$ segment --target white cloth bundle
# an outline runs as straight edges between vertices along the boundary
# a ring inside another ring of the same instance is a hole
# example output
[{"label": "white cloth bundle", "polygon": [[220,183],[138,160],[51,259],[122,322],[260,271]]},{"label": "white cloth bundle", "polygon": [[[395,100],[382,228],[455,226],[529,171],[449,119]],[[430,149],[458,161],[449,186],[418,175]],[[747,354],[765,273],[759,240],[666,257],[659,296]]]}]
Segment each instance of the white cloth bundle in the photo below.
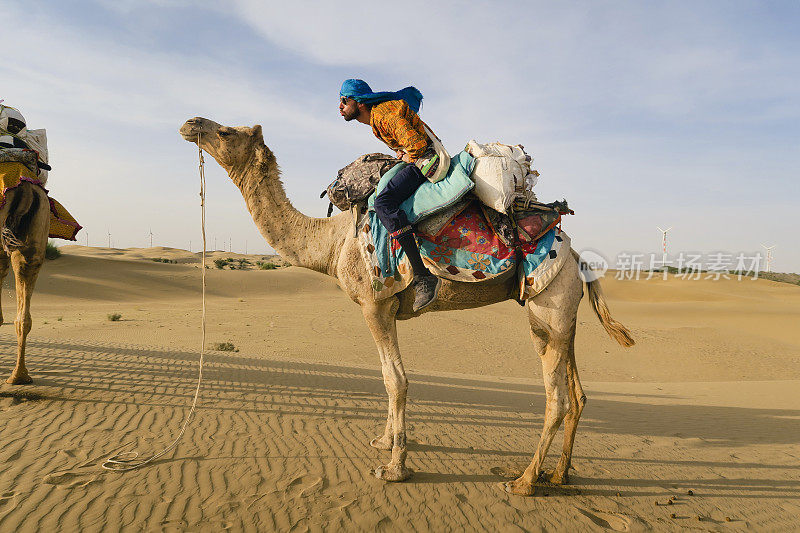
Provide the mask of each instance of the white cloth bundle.
[{"label": "white cloth bundle", "polygon": [[[23,139],[29,147],[29,148],[38,152],[39,161],[49,164],[49,157],[47,145],[47,139],[46,130],[42,128],[33,130],[28,129],[26,134]],[[44,169],[39,169],[39,178],[45,186],[48,178],[48,171]]]},{"label": "white cloth bundle", "polygon": [[[46,130],[42,129],[31,130],[27,128],[25,118],[16,108],[0,105],[0,148],[27,148],[37,152],[39,161],[49,164]],[[48,175],[48,170],[40,169],[38,178],[46,185]]]},{"label": "white cloth bundle", "polygon": [[26,134],[26,124],[24,116],[16,109],[12,107],[6,106],[0,104],[0,148],[27,148],[20,138]]},{"label": "white cloth bundle", "polygon": [[475,184],[474,192],[486,206],[505,214],[516,198],[536,199],[532,191],[538,180],[538,172],[531,169],[531,157],[526,153],[521,145],[508,145],[497,142],[484,144],[472,140],[467,144],[466,151],[476,158],[474,169],[471,176]]}]

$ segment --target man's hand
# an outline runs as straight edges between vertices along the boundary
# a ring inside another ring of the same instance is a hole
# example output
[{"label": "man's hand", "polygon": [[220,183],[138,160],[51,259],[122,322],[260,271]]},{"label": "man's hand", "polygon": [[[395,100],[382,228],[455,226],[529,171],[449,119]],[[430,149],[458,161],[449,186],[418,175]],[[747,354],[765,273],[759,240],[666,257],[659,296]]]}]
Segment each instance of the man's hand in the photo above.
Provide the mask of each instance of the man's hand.
[{"label": "man's hand", "polygon": [[402,161],[406,162],[407,163],[413,163],[413,161],[411,158],[405,151],[401,150],[396,150],[396,157]]}]

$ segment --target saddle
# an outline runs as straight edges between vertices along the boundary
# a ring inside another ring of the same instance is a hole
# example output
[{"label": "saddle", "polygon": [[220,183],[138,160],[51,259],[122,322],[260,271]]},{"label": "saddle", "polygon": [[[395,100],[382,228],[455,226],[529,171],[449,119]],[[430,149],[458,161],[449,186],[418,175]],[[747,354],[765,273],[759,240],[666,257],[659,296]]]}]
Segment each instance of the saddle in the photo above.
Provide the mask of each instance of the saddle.
[{"label": "saddle", "polygon": [[[446,280],[460,282],[504,282],[515,275],[519,286],[519,302],[541,291],[555,276],[569,254],[569,239],[557,226],[561,216],[559,212],[546,204],[531,206],[525,217],[527,230],[520,230],[514,218],[497,212],[485,206],[474,197],[466,198],[415,223],[417,244],[424,263],[433,274]],[[375,300],[380,301],[405,289],[412,280],[413,274],[410,263],[400,245],[391,238],[373,210],[368,210],[358,227],[357,240],[370,277]],[[523,233],[534,238],[527,241],[521,237]]]},{"label": "saddle", "polygon": [[511,216],[497,211],[485,205],[472,195],[468,195],[457,203],[441,211],[429,216],[416,224],[416,230],[420,233],[434,237],[438,236],[445,226],[453,220],[469,206],[474,203],[479,207],[495,235],[508,247],[514,247],[516,243],[527,243],[534,242],[551,229],[560,223],[562,215],[574,214],[565,200],[548,203],[529,201],[519,207],[515,206]]},{"label": "saddle", "polygon": [[[420,254],[431,272],[444,279],[463,282],[479,282],[504,279],[516,272],[520,285],[520,301],[542,290],[564,263],[565,251],[569,251],[569,238],[557,227],[563,214],[574,214],[565,201],[541,204],[532,193],[521,196],[504,214],[485,205],[473,194],[475,185],[470,176],[474,167],[474,158],[463,150],[453,158],[447,177],[435,183],[427,182],[410,198],[401,205],[415,231]],[[381,300],[401,291],[412,281],[413,273],[408,259],[397,242],[391,238],[371,207],[377,190],[402,167],[395,158],[381,154],[367,154],[344,168],[322,195],[330,197],[329,217],[334,206],[351,211],[355,235],[371,278],[375,301]]]}]

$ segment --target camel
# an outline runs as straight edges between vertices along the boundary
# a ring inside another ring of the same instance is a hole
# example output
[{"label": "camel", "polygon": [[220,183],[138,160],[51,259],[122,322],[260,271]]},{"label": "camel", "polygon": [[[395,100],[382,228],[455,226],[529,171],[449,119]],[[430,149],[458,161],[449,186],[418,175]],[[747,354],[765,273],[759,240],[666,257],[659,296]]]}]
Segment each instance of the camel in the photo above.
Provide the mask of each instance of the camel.
[{"label": "camel", "polygon": [[[349,211],[327,219],[308,217],[292,206],[285,193],[275,155],[264,143],[261,126],[245,127],[226,127],[205,118],[197,117],[188,120],[179,130],[184,139],[197,144],[220,164],[241,192],[253,220],[268,243],[290,264],[310,269],[336,278],[341,289],[359,306],[377,346],[385,386],[389,399],[387,422],[383,433],[369,443],[377,449],[391,451],[391,460],[372,471],[379,479],[395,482],[407,480],[414,473],[407,466],[406,403],[408,382],[398,345],[396,321],[411,319],[423,313],[481,307],[510,299],[519,291],[516,279],[498,282],[466,283],[443,280],[437,302],[420,312],[412,313],[413,291],[407,289],[385,300],[375,301],[367,269],[353,231],[354,222]],[[579,257],[573,250],[562,269],[545,290],[526,301],[531,336],[542,363],[546,402],[543,431],[531,463],[518,478],[503,485],[509,493],[531,496],[540,477],[554,483],[567,483],[575,434],[586,399],[578,376],[574,348],[578,305],[583,295],[583,282],[579,275]],[[607,332],[624,347],[635,343],[626,328],[611,318],[598,281],[591,281],[587,286],[591,305]],[[542,463],[562,420],[566,423],[562,453],[555,469],[549,473],[542,472]]]},{"label": "camel", "polygon": [[[4,205],[0,210],[0,229],[2,227],[0,255],[0,286],[11,265],[15,274],[17,309],[15,324],[18,347],[16,365],[6,382],[15,385],[28,384],[32,382],[25,364],[26,339],[32,325],[30,310],[30,303],[36,281],[41,267],[44,261],[50,226],[50,207],[48,198],[43,188],[23,180],[20,185],[6,192]],[[0,324],[3,323],[2,307],[0,309]]]}]

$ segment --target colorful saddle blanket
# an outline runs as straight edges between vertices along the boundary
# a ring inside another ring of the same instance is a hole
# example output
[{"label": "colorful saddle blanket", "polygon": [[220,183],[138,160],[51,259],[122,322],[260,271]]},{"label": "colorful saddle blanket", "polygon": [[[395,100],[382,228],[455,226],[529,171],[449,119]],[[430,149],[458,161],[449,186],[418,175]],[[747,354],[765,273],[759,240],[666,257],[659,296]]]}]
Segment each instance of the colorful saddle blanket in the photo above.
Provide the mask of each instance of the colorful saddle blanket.
[{"label": "colorful saddle blanket", "polygon": [[[557,227],[553,227],[537,240],[521,243],[522,261],[518,270],[516,249],[498,236],[477,201],[469,203],[433,235],[418,230],[417,239],[423,260],[431,271],[439,277],[453,281],[474,282],[500,278],[517,274],[520,287],[520,299],[526,299],[543,290],[559,271],[570,251],[570,238]],[[358,238],[363,258],[370,273],[375,301],[385,299],[405,289],[414,278],[410,263],[397,242],[389,237],[388,233],[374,211],[370,209],[364,219],[358,233]]]},{"label": "colorful saddle blanket", "polygon": [[[0,208],[4,205],[6,192],[18,186],[24,181],[30,182],[42,188],[47,195],[48,191],[39,179],[31,170],[22,163],[16,162],[2,162],[0,166]],[[76,234],[82,227],[60,203],[48,195],[50,207],[50,222],[49,237],[76,241]]]}]

